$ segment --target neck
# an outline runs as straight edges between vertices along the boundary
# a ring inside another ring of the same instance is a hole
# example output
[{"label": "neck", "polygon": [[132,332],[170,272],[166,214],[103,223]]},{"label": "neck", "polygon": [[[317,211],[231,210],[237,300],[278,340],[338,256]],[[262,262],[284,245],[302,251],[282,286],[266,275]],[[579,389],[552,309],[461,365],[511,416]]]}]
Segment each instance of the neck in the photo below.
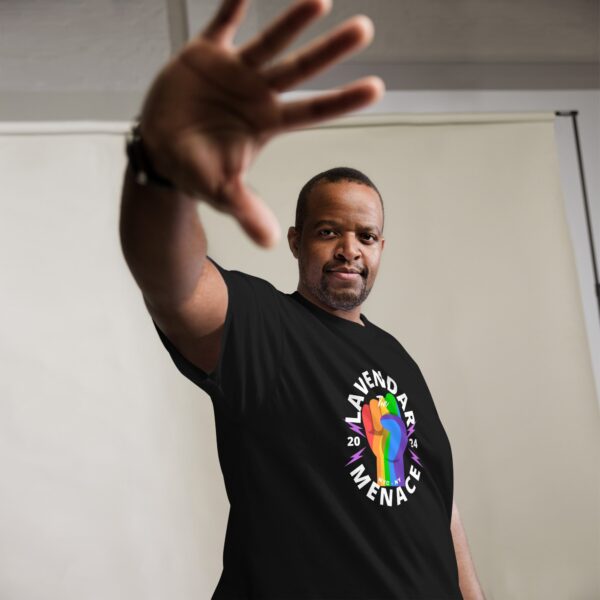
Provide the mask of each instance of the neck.
[{"label": "neck", "polygon": [[333,315],[356,323],[362,326],[366,326],[360,317],[361,304],[349,310],[337,309],[323,302],[309,291],[303,286],[299,284],[296,291],[309,301]]}]

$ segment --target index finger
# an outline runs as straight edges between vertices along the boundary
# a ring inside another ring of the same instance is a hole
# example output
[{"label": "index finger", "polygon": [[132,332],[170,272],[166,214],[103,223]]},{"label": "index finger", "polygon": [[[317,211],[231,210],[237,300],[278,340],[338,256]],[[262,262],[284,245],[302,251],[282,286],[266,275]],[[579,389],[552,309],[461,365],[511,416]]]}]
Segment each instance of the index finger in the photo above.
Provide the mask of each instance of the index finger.
[{"label": "index finger", "polygon": [[292,42],[295,37],[313,20],[330,11],[332,4],[331,0],[299,0],[278,17],[258,35],[238,49],[240,58],[248,65],[254,67],[259,67],[271,59]]}]

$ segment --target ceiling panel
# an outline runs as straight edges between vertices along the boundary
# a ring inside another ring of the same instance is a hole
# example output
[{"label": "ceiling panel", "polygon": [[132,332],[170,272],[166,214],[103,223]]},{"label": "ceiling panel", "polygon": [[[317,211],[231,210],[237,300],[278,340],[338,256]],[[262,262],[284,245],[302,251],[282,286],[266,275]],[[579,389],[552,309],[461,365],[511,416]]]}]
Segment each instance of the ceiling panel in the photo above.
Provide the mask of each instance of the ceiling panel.
[{"label": "ceiling panel", "polygon": [[[332,12],[311,25],[289,48],[293,49],[354,14],[367,14],[375,24],[376,37],[369,47],[348,60],[352,62],[383,63],[416,63],[433,62],[475,63],[482,62],[503,63],[568,62],[583,63],[596,62],[599,58],[599,0],[369,0],[334,0]],[[283,0],[250,0],[247,21],[243,24],[235,41],[241,42],[261,29],[291,3]],[[205,23],[219,4],[216,0],[188,0],[191,30],[195,31]]]},{"label": "ceiling panel", "polygon": [[1,0],[0,8],[0,90],[28,92],[56,92],[131,91],[145,88],[153,74],[169,55],[170,45],[166,6],[164,0],[77,0]]},{"label": "ceiling panel", "polygon": [[[376,35],[372,45],[315,77],[300,83],[297,89],[324,89],[373,72],[383,77],[388,89],[593,89],[600,87],[599,52],[599,0],[369,0],[334,0],[332,12],[309,27],[286,51],[290,52],[352,15],[366,13],[375,21]],[[135,114],[154,75],[189,32],[195,35],[215,12],[222,0],[0,0],[0,120],[36,120],[70,118],[128,118]],[[249,39],[289,5],[292,0],[248,0],[247,15],[236,38],[237,44]]]}]

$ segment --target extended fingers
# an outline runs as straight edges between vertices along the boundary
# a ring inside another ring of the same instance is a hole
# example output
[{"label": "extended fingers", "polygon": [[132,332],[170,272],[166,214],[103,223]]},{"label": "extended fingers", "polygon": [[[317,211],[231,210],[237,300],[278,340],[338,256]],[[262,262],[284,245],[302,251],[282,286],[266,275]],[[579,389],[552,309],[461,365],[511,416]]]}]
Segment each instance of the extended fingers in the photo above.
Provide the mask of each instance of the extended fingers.
[{"label": "extended fingers", "polygon": [[278,63],[267,68],[263,72],[263,76],[271,88],[278,91],[284,91],[292,87],[299,82],[313,75],[338,61],[342,56],[359,49],[369,44],[373,37],[374,29],[372,21],[364,15],[356,15],[344,23]]},{"label": "extended fingers", "polygon": [[223,0],[217,12],[199,36],[222,45],[230,45],[238,27],[243,18],[248,0]]},{"label": "extended fingers", "polygon": [[238,174],[223,190],[224,197],[229,201],[229,212],[234,216],[247,234],[257,243],[264,247],[271,247],[277,244],[281,236],[281,230],[278,219],[273,212],[258,195],[251,190],[250,186],[242,181],[242,177]]},{"label": "extended fingers", "polygon": [[248,65],[254,67],[261,66],[290,44],[303,28],[316,18],[328,12],[331,8],[331,0],[300,0],[279,16],[266,28],[259,34],[247,43],[239,48],[239,57]]},{"label": "extended fingers", "polygon": [[345,86],[337,90],[302,100],[292,101],[282,104],[281,109],[281,129],[285,131],[311,125],[333,117],[340,116],[348,112],[362,108],[380,99],[385,91],[385,85],[379,77],[373,76],[368,76]]}]

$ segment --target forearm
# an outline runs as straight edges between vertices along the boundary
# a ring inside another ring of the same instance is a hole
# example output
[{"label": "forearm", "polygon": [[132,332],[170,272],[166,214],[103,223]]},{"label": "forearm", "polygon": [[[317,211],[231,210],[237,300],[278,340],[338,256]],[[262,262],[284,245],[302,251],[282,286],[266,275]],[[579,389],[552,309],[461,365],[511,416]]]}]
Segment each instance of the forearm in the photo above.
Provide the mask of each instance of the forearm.
[{"label": "forearm", "polygon": [[457,555],[459,570],[459,584],[463,598],[463,600],[486,600],[486,599],[476,574],[473,563],[469,559],[459,560]]},{"label": "forearm", "polygon": [[464,528],[456,504],[454,503],[452,512],[451,529],[457,562],[459,577],[459,585],[464,600],[486,600],[482,589],[477,577],[474,564],[470,553]]},{"label": "forearm", "polygon": [[147,300],[157,307],[177,306],[194,291],[206,259],[207,245],[206,237],[197,212],[197,201],[181,193],[152,186],[141,186],[136,183],[128,166],[125,174],[122,191],[119,230],[122,250],[128,267]]}]

